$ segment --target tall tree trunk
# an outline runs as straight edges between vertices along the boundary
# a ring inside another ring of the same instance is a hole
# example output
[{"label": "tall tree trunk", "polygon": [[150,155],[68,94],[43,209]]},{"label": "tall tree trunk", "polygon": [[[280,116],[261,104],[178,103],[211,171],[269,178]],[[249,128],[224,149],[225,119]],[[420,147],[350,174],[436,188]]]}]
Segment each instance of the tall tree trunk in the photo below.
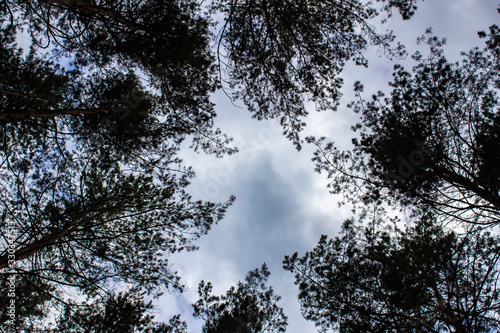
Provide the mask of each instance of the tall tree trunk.
[{"label": "tall tree trunk", "polygon": [[[70,234],[84,221],[83,217],[80,217],[68,224],[65,228],[54,233],[46,236],[38,240],[33,243],[26,246],[15,251],[14,255],[16,260],[20,260],[25,259],[33,255],[37,252],[43,249],[51,246],[57,243],[57,241]],[[0,256],[0,270],[6,268],[9,262],[9,254],[5,254],[7,255]]]},{"label": "tall tree trunk", "polygon": [[109,109],[101,108],[96,108],[92,109],[65,109],[43,110],[22,110],[4,113],[0,113],[0,121],[6,122],[15,121],[19,121],[27,119],[36,118],[51,118],[64,115],[71,115],[92,114],[105,113],[110,111]]}]

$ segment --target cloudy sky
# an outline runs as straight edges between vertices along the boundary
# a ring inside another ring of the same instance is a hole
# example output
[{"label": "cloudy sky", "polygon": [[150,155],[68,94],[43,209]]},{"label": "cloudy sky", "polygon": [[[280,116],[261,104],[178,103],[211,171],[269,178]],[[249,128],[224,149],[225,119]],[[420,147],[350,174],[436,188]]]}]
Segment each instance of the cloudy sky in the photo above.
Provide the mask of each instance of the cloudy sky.
[{"label": "cloudy sky", "polygon": [[[186,150],[181,154],[187,165],[192,165],[197,175],[189,189],[195,198],[214,201],[226,201],[232,193],[237,199],[222,222],[214,227],[212,231],[197,242],[200,248],[195,252],[174,255],[171,260],[174,269],[178,271],[189,290],[183,294],[167,294],[157,301],[157,320],[165,320],[177,313],[181,313],[188,322],[190,332],[200,332],[202,322],[190,317],[191,305],[197,298],[197,286],[202,279],[213,282],[215,294],[222,294],[232,285],[243,279],[248,271],[267,263],[271,271],[270,283],[283,298],[281,303],[289,319],[288,333],[316,332],[314,324],[303,319],[297,299],[297,289],[293,282],[293,275],[282,270],[282,261],[285,255],[297,252],[301,255],[315,246],[321,234],[336,235],[343,220],[351,216],[350,210],[337,207],[337,199],[328,193],[325,175],[316,174],[311,159],[314,149],[306,145],[301,152],[296,151],[292,144],[281,135],[281,130],[274,121],[255,121],[241,104],[233,105],[223,93],[213,96],[219,111],[217,126],[234,139],[234,143],[239,147],[241,153],[220,159],[202,154],[193,154]],[[403,22],[396,14],[385,26],[374,23],[381,33],[387,29],[394,30],[399,40],[405,44],[411,53],[416,50],[415,39],[424,33],[426,28],[432,27],[436,36],[447,37],[446,55],[449,60],[458,60],[460,51],[483,45],[476,35],[478,30],[487,30],[488,26],[500,22],[500,17],[497,13],[498,0],[426,0],[418,2],[419,8],[412,20]],[[352,99],[352,85],[357,79],[364,83],[366,96],[380,89],[387,91],[386,84],[391,78],[391,69],[396,62],[377,55],[376,49],[370,49],[366,53],[370,60],[369,69],[361,69],[351,65],[346,68],[343,77],[345,81],[343,106]],[[357,120],[353,113],[341,106],[337,112],[317,113],[311,109],[304,135],[326,136],[342,147],[348,147],[351,135],[350,126]],[[409,69],[412,65],[412,59],[401,61]]]}]

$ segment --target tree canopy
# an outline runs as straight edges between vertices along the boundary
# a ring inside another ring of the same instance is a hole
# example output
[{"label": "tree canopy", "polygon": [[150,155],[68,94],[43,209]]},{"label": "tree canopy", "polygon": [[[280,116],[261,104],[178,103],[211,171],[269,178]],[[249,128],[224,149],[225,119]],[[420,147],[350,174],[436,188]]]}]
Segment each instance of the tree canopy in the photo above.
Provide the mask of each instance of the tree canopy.
[{"label": "tree canopy", "polygon": [[202,281],[199,286],[198,291],[200,298],[194,305],[194,316],[204,320],[203,333],[222,333],[226,332],[243,333],[285,332],[287,324],[287,318],[278,303],[281,297],[274,294],[273,288],[266,285],[270,273],[265,263],[261,268],[250,271],[247,275],[244,282],[239,282],[236,287],[232,287],[227,291],[225,295],[217,296],[212,295],[212,284]]},{"label": "tree canopy", "polygon": [[[222,219],[235,197],[231,196],[224,202],[206,202],[192,197],[188,187],[195,171],[178,157],[184,141],[191,140],[191,149],[221,157],[237,152],[230,139],[215,126],[216,108],[210,97],[220,89],[235,101],[242,101],[256,119],[278,118],[285,136],[300,150],[307,103],[312,102],[319,111],[336,110],[341,96],[342,72],[347,62],[368,66],[364,50],[371,45],[391,59],[406,54],[392,32],[378,33],[371,22],[378,17],[390,18],[393,8],[408,20],[417,8],[415,0],[257,0],[104,0],[4,0],[0,5],[0,294],[0,325],[14,325],[17,329],[87,332],[187,332],[187,325],[177,314],[167,323],[153,322],[151,298],[167,290],[184,290],[181,278],[169,262],[172,252],[196,250],[196,241]],[[338,237],[322,236],[317,247],[301,258],[296,254],[285,258],[285,269],[296,274],[302,312],[324,330],[333,329],[342,332],[487,332],[499,326],[499,237],[483,229],[499,224],[500,192],[500,120],[498,102],[500,29],[496,25],[479,35],[486,39],[486,47],[464,53],[462,62],[449,63],[442,50],[443,42],[429,31],[418,41],[429,46],[429,56],[413,55],[417,65],[410,71],[396,64],[389,96],[381,92],[365,101],[361,82],[354,86],[359,99],[349,105],[361,117],[352,151],[341,151],[323,138],[306,138],[319,148],[314,158],[318,171],[326,171],[331,180],[331,190],[366,208],[358,221],[346,220]],[[222,295],[212,295],[212,283],[199,283],[199,299],[193,306],[194,316],[204,320],[203,332],[286,332],[287,318],[272,287],[266,285],[270,272],[265,264]],[[379,212],[390,205],[413,210],[407,227]],[[366,220],[368,207],[374,207],[376,218]],[[16,317],[13,323],[9,308],[16,301]],[[29,37],[29,45],[23,45],[20,36]],[[453,222],[456,231],[444,222]]]},{"label": "tree canopy", "polygon": [[73,65],[93,74],[106,72],[111,67],[123,72],[138,71],[145,75],[147,82],[162,92],[162,96],[170,111],[174,111],[187,120],[189,116],[194,122],[214,117],[213,107],[209,100],[209,93],[213,91],[216,83],[212,66],[212,57],[209,45],[209,18],[202,13],[196,1],[145,1],[141,0],[97,1],[60,0],[34,1],[26,1],[8,0],[3,5],[3,20],[11,23],[11,27],[20,27],[28,30],[33,42],[33,47],[42,48],[53,47],[56,55],[70,58]]},{"label": "tree canopy", "polygon": [[332,143],[324,144],[324,139],[308,138],[319,147],[315,155],[318,171],[326,171],[331,179],[330,187],[333,193],[343,193],[349,200],[367,203],[379,200],[396,200],[405,204],[427,205],[441,212],[441,217],[480,225],[494,225],[499,223],[500,199],[500,163],[498,159],[499,115],[498,86],[500,62],[499,55],[499,28],[495,25],[490,28],[486,47],[482,50],[477,48],[463,54],[464,59],[458,63],[448,63],[441,48],[444,42],[428,32],[418,42],[428,44],[429,52],[428,58],[417,52],[413,57],[417,64],[410,73],[400,65],[395,65],[390,97],[379,91],[371,100],[364,100],[361,96],[363,89],[361,82],[356,84],[356,91],[360,99],[350,104],[361,116],[361,122],[353,128],[360,133],[353,141],[354,147],[351,152],[338,150]]},{"label": "tree canopy", "polygon": [[[0,55],[2,103],[0,113],[1,157],[0,161],[2,234],[0,252],[1,286],[6,286],[9,278],[14,276],[27,294],[25,300],[18,303],[18,328],[27,327],[48,310],[79,306],[77,300],[86,295],[102,297],[118,286],[131,286],[156,294],[171,288],[183,289],[179,278],[168,262],[169,253],[195,249],[194,240],[208,232],[213,224],[220,220],[234,197],[223,203],[202,202],[193,198],[184,190],[195,173],[176,156],[185,137],[193,138],[192,148],[221,156],[235,151],[221,132],[213,127],[214,110],[209,97],[216,85],[212,70],[207,17],[203,18],[198,5],[181,1],[126,3],[113,9],[120,11],[137,11],[125,21],[100,7],[97,13],[92,3],[68,1],[54,2],[9,1],[2,4],[1,51]],[[16,44],[15,35],[25,28],[34,42],[24,53]],[[9,261],[9,245],[14,247],[15,265]],[[43,55],[44,47],[50,47],[55,56]],[[137,20],[140,16],[148,27],[139,27]],[[71,63],[65,68],[61,65],[69,56]],[[167,23],[178,29],[163,30]],[[154,43],[155,37],[170,43]],[[181,47],[189,48],[182,55]]]},{"label": "tree canopy", "polygon": [[340,236],[332,238],[323,235],[315,248],[301,257],[296,254],[285,257],[284,268],[294,273],[299,287],[299,301],[306,318],[315,321],[322,331],[334,330],[340,332],[490,332],[499,326],[500,300],[497,285],[499,280],[500,238],[485,231],[461,235],[452,230],[444,230],[433,214],[428,213],[410,225],[403,227],[385,217],[370,219],[367,224],[353,219],[345,221]]},{"label": "tree canopy", "polygon": [[[303,118],[308,114],[305,108],[306,101],[314,102],[318,111],[336,109],[341,93],[342,80],[340,74],[347,61],[353,60],[356,64],[366,66],[367,61],[362,52],[369,45],[378,46],[382,52],[390,56],[401,56],[405,53],[400,46],[394,48],[391,43],[395,37],[390,33],[384,34],[377,33],[369,21],[380,14],[372,4],[357,0],[343,1],[305,1],[297,0],[283,1],[217,0],[215,8],[224,14],[224,24],[217,35],[219,64],[228,76],[224,77],[233,91],[234,99],[241,99],[257,119],[275,118],[279,120],[284,130],[284,134],[300,149],[302,141],[299,134],[305,125]],[[383,9],[387,11],[398,6],[403,16],[409,18],[415,8],[413,1],[380,1],[385,3]]]},{"label": "tree canopy", "polygon": [[187,328],[186,323],[181,321],[178,316],[174,316],[168,324],[164,323],[153,322],[153,316],[148,314],[147,311],[152,309],[152,302],[145,303],[142,295],[133,290],[126,293],[112,294],[100,299],[95,299],[91,302],[86,303],[75,312],[68,306],[57,319],[57,329],[54,331],[67,332],[102,333],[121,332],[126,333],[133,332],[156,333],[187,333]]},{"label": "tree canopy", "polygon": [[[500,251],[498,233],[490,228],[499,224],[499,183],[498,138],[499,104],[498,100],[499,28],[495,24],[486,32],[480,32],[478,37],[487,38],[485,47],[464,52],[462,61],[452,64],[446,59],[442,47],[446,41],[436,38],[430,29],[417,41],[429,47],[429,57],[418,52],[412,57],[417,64],[410,73],[400,65],[394,66],[390,95],[379,92],[366,101],[362,96],[364,88],[359,81],[354,85],[358,99],[349,106],[362,117],[354,127],[353,150],[346,151],[339,150],[333,142],[325,143],[326,138],[309,137],[307,141],[319,147],[314,156],[318,172],[326,172],[331,181],[329,185],[331,192],[344,195],[343,201],[361,207],[359,220],[351,219],[345,221],[339,236],[330,238],[324,234],[314,249],[301,257],[296,253],[284,259],[284,269],[294,273],[299,290],[298,298],[305,318],[314,321],[321,331],[358,332],[494,332],[500,324],[498,287]],[[390,218],[386,208],[397,208],[397,217]]]}]

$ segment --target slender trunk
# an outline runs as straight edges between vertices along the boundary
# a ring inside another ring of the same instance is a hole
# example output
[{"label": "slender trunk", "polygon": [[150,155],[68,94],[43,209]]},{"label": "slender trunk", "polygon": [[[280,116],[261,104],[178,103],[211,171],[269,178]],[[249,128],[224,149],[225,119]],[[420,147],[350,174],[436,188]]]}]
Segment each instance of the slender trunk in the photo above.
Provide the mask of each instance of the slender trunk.
[{"label": "slender trunk", "polygon": [[32,95],[27,95],[23,93],[9,90],[1,89],[0,88],[0,93],[7,95],[9,95],[19,97],[24,97],[31,98],[34,96]]},{"label": "slender trunk", "polygon": [[66,109],[44,110],[23,110],[5,113],[0,113],[0,121],[6,122],[13,121],[19,121],[27,119],[36,118],[53,118],[58,116],[67,115],[73,115],[92,114],[105,113],[110,111],[109,109],[101,108],[95,108],[93,109]]},{"label": "slender trunk", "polygon": [[444,300],[436,286],[434,285],[432,288],[435,294],[439,307],[439,311],[450,325],[455,329],[455,333],[466,333],[462,324],[455,314],[444,302]]},{"label": "slender trunk", "polygon": [[500,209],[500,199],[494,194],[480,187],[476,183],[465,177],[447,169],[442,167],[438,169],[438,172],[442,174],[442,178],[452,184],[456,185],[461,186],[467,190],[472,192],[493,205],[496,209]]},{"label": "slender trunk", "polygon": [[[25,259],[33,255],[37,252],[43,249],[51,246],[57,243],[57,241],[68,235],[72,233],[77,226],[80,225],[83,220],[82,218],[77,218],[66,226],[65,228],[59,231],[52,234],[46,236],[38,240],[33,243],[26,246],[15,251],[15,260],[20,260]],[[6,255],[0,256],[0,270],[7,267],[9,260],[7,253]]]}]

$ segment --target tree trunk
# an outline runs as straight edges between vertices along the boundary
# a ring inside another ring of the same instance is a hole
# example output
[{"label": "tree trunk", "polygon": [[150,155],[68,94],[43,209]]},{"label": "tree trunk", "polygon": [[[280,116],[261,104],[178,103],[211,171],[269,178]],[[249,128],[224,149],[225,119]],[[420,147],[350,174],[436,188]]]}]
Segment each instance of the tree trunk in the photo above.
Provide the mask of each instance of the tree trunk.
[{"label": "tree trunk", "polygon": [[[35,242],[15,251],[15,260],[20,260],[25,259],[33,255],[37,252],[44,248],[46,248],[56,244],[57,241],[68,235],[72,233],[77,226],[80,225],[84,218],[77,218],[66,226],[65,228],[59,231],[52,234],[46,236]],[[6,255],[0,256],[0,270],[8,267],[9,258],[7,253]]]},{"label": "tree trunk", "polygon": [[439,291],[436,285],[433,285],[432,288],[435,294],[437,301],[438,301],[439,311],[444,318],[446,319],[447,323],[448,324],[452,326],[455,330],[455,333],[464,333],[466,332],[462,324],[455,314],[444,302],[444,300]]},{"label": "tree trunk", "polygon": [[109,109],[101,108],[97,108],[93,109],[65,109],[43,110],[23,110],[5,113],[0,113],[0,121],[6,122],[15,121],[19,121],[27,119],[36,118],[53,118],[58,116],[67,115],[93,114],[104,113],[109,112]]}]

